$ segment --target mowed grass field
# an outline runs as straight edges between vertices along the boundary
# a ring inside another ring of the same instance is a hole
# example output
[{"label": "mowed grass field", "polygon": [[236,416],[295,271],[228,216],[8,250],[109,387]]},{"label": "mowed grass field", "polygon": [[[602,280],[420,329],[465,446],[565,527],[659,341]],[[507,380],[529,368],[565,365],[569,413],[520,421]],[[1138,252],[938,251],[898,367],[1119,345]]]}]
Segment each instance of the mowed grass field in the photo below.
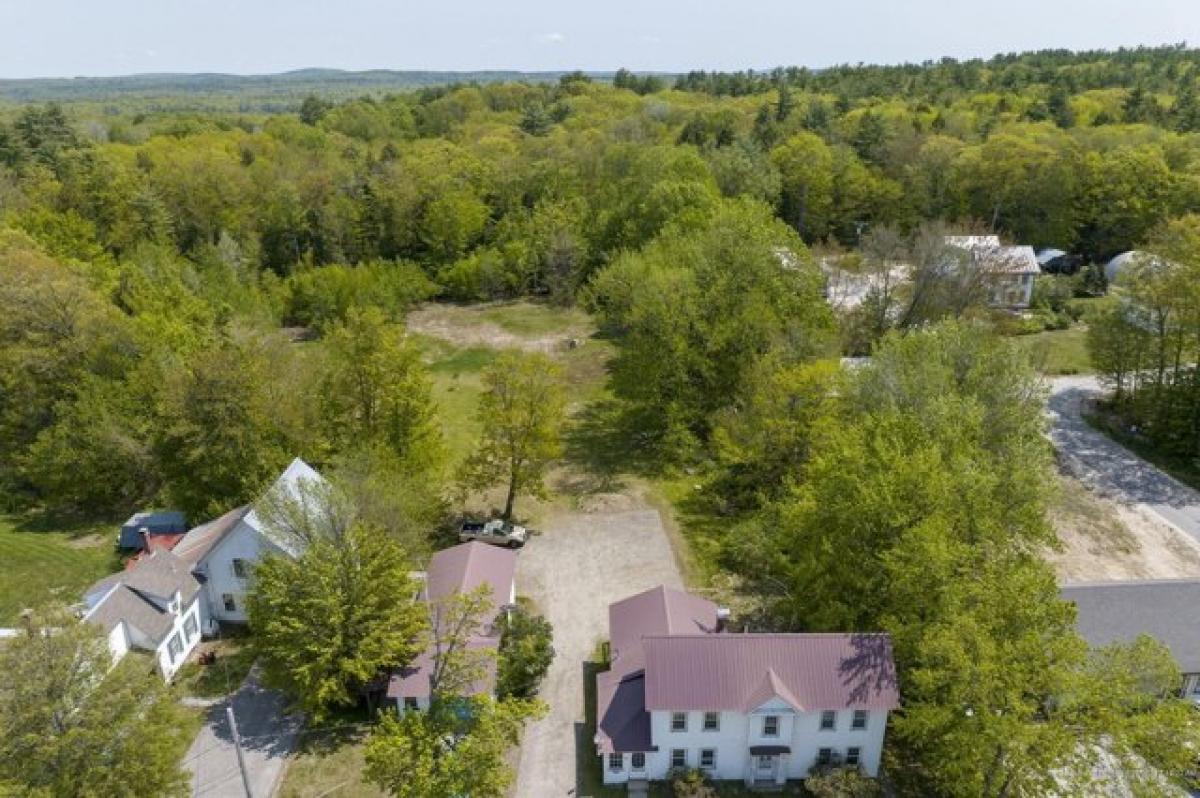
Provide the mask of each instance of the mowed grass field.
[{"label": "mowed grass field", "polygon": [[97,579],[120,568],[120,561],[114,548],[116,526],[107,524],[66,530],[44,529],[45,524],[32,524],[11,516],[0,515],[0,625],[7,626],[14,624],[23,608],[52,599],[60,599],[70,604],[81,599],[80,591]]},{"label": "mowed grass field", "polygon": [[1086,345],[1087,328],[1082,325],[1077,325],[1065,330],[1048,331],[1034,334],[1018,336],[1014,339],[1028,354],[1034,366],[1044,374],[1053,375],[1089,374],[1094,371]]}]

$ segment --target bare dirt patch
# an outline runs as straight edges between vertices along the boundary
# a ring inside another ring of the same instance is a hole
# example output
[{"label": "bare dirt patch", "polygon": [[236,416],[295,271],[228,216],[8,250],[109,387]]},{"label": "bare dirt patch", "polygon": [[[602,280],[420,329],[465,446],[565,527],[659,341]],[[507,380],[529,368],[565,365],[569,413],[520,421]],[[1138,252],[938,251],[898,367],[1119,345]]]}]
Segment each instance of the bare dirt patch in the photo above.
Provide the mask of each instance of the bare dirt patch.
[{"label": "bare dirt patch", "polygon": [[[550,353],[569,349],[572,341],[581,342],[593,334],[594,328],[585,321],[563,324],[551,324],[557,314],[539,305],[525,302],[463,306],[440,304],[429,304],[415,310],[408,315],[406,323],[410,331],[446,341],[460,347],[486,346],[498,349],[517,349]],[[532,322],[527,325],[514,324],[507,326],[496,319],[511,319],[514,323],[524,317]]]},{"label": "bare dirt patch", "polygon": [[1058,534],[1063,550],[1047,554],[1061,582],[1095,581],[1129,579],[1190,577],[1200,576],[1200,547],[1190,537],[1137,506],[1124,504],[1099,496],[1073,477],[1063,476],[1060,496],[1050,511],[1050,519]]}]

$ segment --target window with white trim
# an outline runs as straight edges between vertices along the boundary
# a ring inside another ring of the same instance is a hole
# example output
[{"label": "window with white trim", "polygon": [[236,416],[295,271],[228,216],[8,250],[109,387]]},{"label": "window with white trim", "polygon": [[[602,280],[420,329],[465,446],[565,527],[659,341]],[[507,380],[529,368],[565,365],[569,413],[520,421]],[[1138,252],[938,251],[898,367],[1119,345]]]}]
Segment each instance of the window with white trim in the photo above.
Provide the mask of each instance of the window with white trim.
[{"label": "window with white trim", "polygon": [[178,633],[172,635],[168,642],[168,651],[170,663],[174,663],[182,653],[182,644]]},{"label": "window with white trim", "polygon": [[779,716],[772,715],[768,715],[763,717],[762,736],[767,737],[777,737],[779,734]]},{"label": "window with white trim", "polygon": [[186,618],[184,623],[183,630],[185,637],[189,642],[194,639],[198,632],[198,626],[195,614],[189,614]]},{"label": "window with white trim", "polygon": [[641,771],[645,769],[645,752],[635,752],[631,754],[631,769],[635,771]]},{"label": "window with white trim", "polygon": [[232,561],[232,568],[234,576],[241,579],[247,578],[249,573],[249,569],[245,560],[238,558],[234,558]]},{"label": "window with white trim", "polygon": [[224,610],[228,612],[237,612],[237,604],[234,595],[229,593],[224,593],[222,596]]},{"label": "window with white trim", "polygon": [[687,757],[685,749],[672,749],[670,757],[671,767],[674,768],[683,768],[687,766]]},{"label": "window with white trim", "polygon": [[623,758],[623,753],[610,753],[608,756],[608,766],[610,771],[622,771],[624,767]]},{"label": "window with white trim", "polygon": [[847,750],[845,760],[846,765],[852,766],[856,766],[860,763],[861,755],[861,747],[849,747]]},{"label": "window with white trim", "polygon": [[827,747],[818,749],[817,764],[820,765],[827,765],[831,763],[833,758],[833,753],[832,749]]},{"label": "window with white trim", "polygon": [[419,709],[418,699],[415,697],[409,696],[404,698],[403,702],[405,711],[414,711]]},{"label": "window with white trim", "polygon": [[833,731],[836,727],[836,712],[827,710],[826,711],[822,711],[820,721],[820,730],[825,731]]},{"label": "window with white trim", "polygon": [[853,716],[851,727],[852,730],[862,730],[867,728],[868,712],[865,710],[855,710]]},{"label": "window with white trim", "polygon": [[707,770],[714,770],[716,767],[716,749],[707,748],[700,751],[699,764],[699,768]]},{"label": "window with white trim", "polygon": [[720,713],[716,712],[704,712],[702,727],[703,731],[720,731]]},{"label": "window with white trim", "polygon": [[671,714],[671,732],[687,732],[687,713],[681,712],[676,712]]}]

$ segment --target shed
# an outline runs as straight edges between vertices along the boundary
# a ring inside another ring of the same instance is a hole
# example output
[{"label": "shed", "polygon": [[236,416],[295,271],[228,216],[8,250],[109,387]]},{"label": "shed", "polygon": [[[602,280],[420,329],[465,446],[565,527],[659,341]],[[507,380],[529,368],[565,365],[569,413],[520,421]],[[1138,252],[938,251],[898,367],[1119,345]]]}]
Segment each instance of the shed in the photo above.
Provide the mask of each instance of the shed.
[{"label": "shed", "polygon": [[181,511],[149,511],[136,513],[123,524],[119,532],[118,547],[124,549],[139,549],[145,547],[145,542],[142,534],[143,530],[151,536],[170,535],[181,535],[187,532],[186,516]]}]

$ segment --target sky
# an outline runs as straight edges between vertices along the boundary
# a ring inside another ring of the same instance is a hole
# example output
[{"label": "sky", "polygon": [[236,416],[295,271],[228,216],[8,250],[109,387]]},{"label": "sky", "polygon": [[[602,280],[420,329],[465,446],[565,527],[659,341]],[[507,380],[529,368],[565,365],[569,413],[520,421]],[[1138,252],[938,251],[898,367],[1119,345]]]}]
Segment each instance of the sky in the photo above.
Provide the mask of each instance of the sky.
[{"label": "sky", "polygon": [[540,70],[626,68],[663,71],[761,69],[781,65],[825,66],[841,63],[892,63],[1046,48],[1085,49],[1200,41],[1200,0],[697,0],[426,0],[422,2],[361,0],[0,0],[0,78],[100,76],[155,72],[271,73],[300,68],[463,70],[495,69]]}]

